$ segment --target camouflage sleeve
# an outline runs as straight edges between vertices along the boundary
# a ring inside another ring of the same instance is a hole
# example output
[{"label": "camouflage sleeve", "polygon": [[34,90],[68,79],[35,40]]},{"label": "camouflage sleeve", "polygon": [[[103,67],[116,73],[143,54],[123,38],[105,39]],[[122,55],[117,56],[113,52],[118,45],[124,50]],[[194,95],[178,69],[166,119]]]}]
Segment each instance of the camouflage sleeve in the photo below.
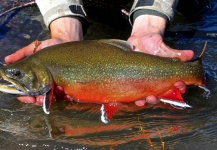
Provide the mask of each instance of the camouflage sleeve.
[{"label": "camouflage sleeve", "polygon": [[146,14],[149,15],[154,15],[159,16],[164,18],[168,21],[169,21],[173,18],[174,12],[174,10],[178,2],[178,0],[134,0],[134,2],[129,14],[129,20],[131,24],[132,25],[134,21],[138,16]]},{"label": "camouflage sleeve", "polygon": [[88,24],[87,18],[86,17],[86,13],[83,7],[83,5],[82,0],[36,0],[36,2],[39,8],[44,19],[44,22],[48,29],[50,24],[50,23],[56,19],[63,17],[71,17],[76,18],[81,21],[82,25]]}]

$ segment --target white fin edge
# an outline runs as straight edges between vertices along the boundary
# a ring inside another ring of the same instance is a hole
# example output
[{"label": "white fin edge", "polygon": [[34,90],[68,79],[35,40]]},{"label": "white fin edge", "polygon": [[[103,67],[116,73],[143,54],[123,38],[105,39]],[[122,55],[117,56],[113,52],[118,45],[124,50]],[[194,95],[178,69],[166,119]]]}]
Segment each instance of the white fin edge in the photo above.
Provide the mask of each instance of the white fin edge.
[{"label": "white fin edge", "polygon": [[101,121],[106,124],[109,122],[107,116],[105,115],[107,115],[104,108],[104,104],[103,103],[100,110],[101,112]]},{"label": "white fin edge", "polygon": [[193,107],[184,102],[180,102],[172,100],[166,99],[159,99],[160,101],[166,103],[176,106],[183,108],[191,108]]},{"label": "white fin edge", "polygon": [[43,101],[43,110],[45,114],[51,114],[49,113],[51,112],[47,111],[46,106],[46,95],[46,94],[42,96],[44,96]]}]

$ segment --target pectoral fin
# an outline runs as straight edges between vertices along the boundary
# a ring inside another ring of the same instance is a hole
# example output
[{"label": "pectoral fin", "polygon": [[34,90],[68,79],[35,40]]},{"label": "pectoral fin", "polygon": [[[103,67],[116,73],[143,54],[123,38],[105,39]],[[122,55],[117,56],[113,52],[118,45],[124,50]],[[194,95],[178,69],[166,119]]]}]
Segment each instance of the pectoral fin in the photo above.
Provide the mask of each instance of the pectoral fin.
[{"label": "pectoral fin", "polygon": [[43,111],[47,114],[51,113],[50,112],[50,108],[52,103],[53,95],[54,88],[53,84],[49,85],[51,86],[51,88],[48,92],[44,94],[43,105]]}]

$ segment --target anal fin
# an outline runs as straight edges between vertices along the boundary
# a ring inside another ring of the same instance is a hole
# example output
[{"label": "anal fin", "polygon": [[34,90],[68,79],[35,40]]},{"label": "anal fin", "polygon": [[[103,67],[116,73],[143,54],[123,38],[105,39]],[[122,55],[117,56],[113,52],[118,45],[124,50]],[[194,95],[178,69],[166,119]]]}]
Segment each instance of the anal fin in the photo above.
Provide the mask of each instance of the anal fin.
[{"label": "anal fin", "polygon": [[158,99],[162,102],[167,103],[176,108],[192,108],[191,106],[184,102],[184,100],[183,100],[181,92],[175,87],[171,90],[170,90],[162,95],[158,97],[161,97]]},{"label": "anal fin", "polygon": [[168,99],[177,101],[184,102],[184,100],[183,100],[181,92],[179,90],[179,88],[178,90],[175,86],[172,90],[170,90],[167,92],[159,96],[160,98],[164,99]]},{"label": "anal fin", "polygon": [[159,100],[162,102],[169,104],[175,108],[180,109],[185,108],[189,107],[187,108],[191,108],[193,107],[187,104],[188,103],[178,101],[176,100],[164,99],[160,98]]}]

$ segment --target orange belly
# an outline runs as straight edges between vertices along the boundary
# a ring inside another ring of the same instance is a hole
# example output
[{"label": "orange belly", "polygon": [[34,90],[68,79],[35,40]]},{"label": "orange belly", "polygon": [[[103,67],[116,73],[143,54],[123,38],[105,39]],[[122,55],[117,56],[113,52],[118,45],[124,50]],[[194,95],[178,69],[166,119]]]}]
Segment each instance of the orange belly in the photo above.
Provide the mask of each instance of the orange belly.
[{"label": "orange belly", "polygon": [[[129,81],[125,80],[111,81],[96,82],[80,83],[72,83],[71,86],[64,86],[64,92],[72,97],[77,101],[79,102],[98,103],[122,102],[133,102],[140,99],[143,99],[150,95],[155,95],[157,96],[162,94],[166,92],[171,89],[172,89],[173,85],[173,81],[171,80],[167,82],[163,81],[155,81],[149,82],[145,80],[141,79],[139,80],[133,80]],[[164,84],[160,83],[164,82]]]}]

